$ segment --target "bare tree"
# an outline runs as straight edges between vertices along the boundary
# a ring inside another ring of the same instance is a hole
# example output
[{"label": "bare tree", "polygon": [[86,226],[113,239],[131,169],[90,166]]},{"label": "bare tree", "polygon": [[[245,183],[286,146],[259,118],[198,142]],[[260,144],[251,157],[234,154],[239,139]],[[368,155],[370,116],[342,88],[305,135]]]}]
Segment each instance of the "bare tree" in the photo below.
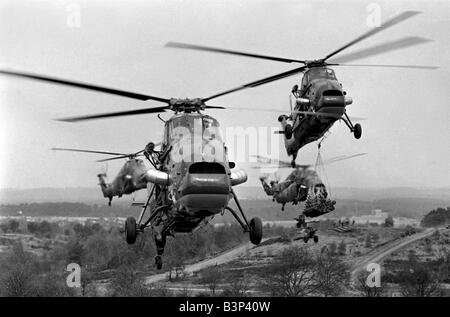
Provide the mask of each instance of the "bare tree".
[{"label": "bare tree", "polygon": [[240,278],[236,277],[237,278],[233,278],[231,283],[224,291],[221,295],[222,296],[235,297],[243,297],[247,296],[247,293],[249,289],[249,283],[248,279],[244,278]]},{"label": "bare tree", "polygon": [[275,262],[270,266],[266,276],[266,281],[264,284],[265,289],[271,292],[273,296],[286,296],[290,297],[307,296],[314,290],[314,261],[310,252],[306,248],[300,247],[289,247],[288,249],[284,250]]},{"label": "bare tree", "polygon": [[341,239],[341,241],[338,246],[337,249],[337,253],[342,256],[346,254],[347,246],[346,248],[346,244],[343,239],[342,241]]},{"label": "bare tree", "polygon": [[3,295],[9,297],[27,297],[33,295],[33,275],[31,271],[24,265],[18,265],[4,274],[1,281],[1,285],[3,290]]},{"label": "bare tree", "polygon": [[214,297],[218,284],[221,282],[222,278],[222,271],[219,267],[215,266],[213,266],[203,270],[202,275],[200,282],[203,284],[206,284],[211,291]]},{"label": "bare tree", "polygon": [[331,296],[337,296],[342,293],[345,286],[349,284],[350,275],[348,266],[338,257],[329,253],[325,253],[317,256],[316,261],[314,279],[315,279],[316,289],[319,293],[326,297]]},{"label": "bare tree", "polygon": [[424,263],[421,263],[415,260],[410,260],[399,275],[399,282],[401,290],[402,295],[408,297],[427,297],[438,296],[442,295],[440,279],[439,274],[434,272],[431,267],[427,267]]},{"label": "bare tree", "polygon": [[355,289],[361,296],[368,297],[380,297],[384,296],[384,289],[380,284],[380,287],[373,286],[369,286],[367,283],[368,272],[361,271],[357,274],[356,279]]}]

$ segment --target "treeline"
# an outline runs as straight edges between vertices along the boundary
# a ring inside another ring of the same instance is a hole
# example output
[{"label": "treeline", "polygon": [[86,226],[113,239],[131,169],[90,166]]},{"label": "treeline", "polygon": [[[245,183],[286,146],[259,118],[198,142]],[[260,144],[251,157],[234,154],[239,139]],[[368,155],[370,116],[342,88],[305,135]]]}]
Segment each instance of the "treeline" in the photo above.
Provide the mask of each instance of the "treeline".
[{"label": "treeline", "polygon": [[424,216],[421,222],[421,225],[425,227],[432,227],[445,225],[449,223],[450,223],[450,207],[446,207],[448,208],[438,208],[430,211],[429,213]]},{"label": "treeline", "polygon": [[[28,223],[28,230],[39,236],[49,236],[59,238],[64,234],[63,240],[68,242],[63,245],[59,244],[40,257],[28,252],[24,251],[21,243],[15,244],[11,252],[3,253],[0,259],[0,296],[71,296],[78,295],[95,296],[99,295],[118,296],[142,296],[167,295],[166,290],[149,288],[142,284],[143,276],[159,273],[154,267],[154,259],[156,251],[150,230],[138,236],[136,243],[130,246],[126,243],[123,235],[117,227],[106,229],[97,223],[89,224],[69,223],[62,227],[57,227],[44,221],[40,223]],[[248,236],[238,224],[216,227],[208,225],[191,234],[183,235],[173,238],[168,238],[164,256],[164,264],[162,272],[175,275],[183,271],[184,265],[212,256],[248,241]],[[82,269],[81,274],[82,286],[77,290],[69,289],[65,284],[67,275],[66,268],[69,263],[78,263]],[[96,281],[101,279],[110,279],[110,283],[106,294],[97,294]],[[279,232],[276,228],[266,227],[266,233],[270,235]],[[17,229],[16,225],[11,221],[7,223],[9,231]]]},{"label": "treeline", "polygon": [[138,210],[136,207],[132,207],[128,204],[120,203],[113,204],[110,208],[106,203],[103,205],[98,205],[96,204],[90,205],[82,203],[73,203],[66,202],[62,203],[28,203],[13,205],[0,205],[0,216],[17,216],[19,211],[22,211],[24,216],[38,217],[51,216],[82,217],[125,217],[136,214]]},{"label": "treeline", "polygon": [[[26,216],[38,217],[51,216],[82,217],[123,217],[134,216],[139,212],[139,208],[131,206],[131,201],[127,198],[113,200],[112,206],[108,206],[107,202],[96,204],[65,202],[32,203],[0,205],[0,216],[17,216],[20,210]],[[373,208],[379,208],[383,210],[388,210],[393,217],[397,217],[401,216],[410,218],[421,217],[428,210],[442,206],[442,201],[421,198],[413,199],[400,198],[398,199],[380,199],[372,202],[343,199],[337,199],[336,210],[328,215],[338,217],[346,217],[370,214]],[[248,218],[259,217],[264,220],[292,220],[292,218],[297,217],[303,209],[303,204],[295,205],[287,204],[285,210],[281,212],[281,205],[271,201],[269,196],[267,199],[254,199],[256,200],[242,199],[240,202]],[[232,215],[227,212],[224,217],[216,217],[215,220],[230,222],[235,221]],[[235,206],[235,202],[231,201],[231,206]]]}]

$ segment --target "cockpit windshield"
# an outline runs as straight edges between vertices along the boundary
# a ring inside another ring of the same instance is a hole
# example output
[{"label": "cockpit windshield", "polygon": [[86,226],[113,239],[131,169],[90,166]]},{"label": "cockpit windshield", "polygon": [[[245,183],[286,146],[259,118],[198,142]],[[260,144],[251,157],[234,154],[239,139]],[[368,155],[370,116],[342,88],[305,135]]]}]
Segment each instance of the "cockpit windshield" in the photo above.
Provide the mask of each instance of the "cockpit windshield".
[{"label": "cockpit windshield", "polygon": [[221,129],[219,124],[218,121],[211,117],[205,116],[202,117],[202,122],[203,138],[209,140],[217,140],[222,142],[223,141]]},{"label": "cockpit windshield", "polygon": [[324,67],[317,67],[310,69],[307,73],[307,74],[310,80],[316,78],[336,79],[335,75],[334,70]]},{"label": "cockpit windshield", "polygon": [[214,118],[206,115],[189,113],[173,117],[166,123],[165,140],[165,145],[172,147],[170,154],[171,159],[175,162],[196,162],[201,161],[222,162],[226,162],[226,152],[223,141],[222,135],[219,124]]},{"label": "cockpit windshield", "polygon": [[217,120],[207,115],[183,115],[173,118],[167,124],[166,138],[165,139],[167,143],[170,143],[178,141],[182,138],[191,138],[189,139],[199,138],[210,141],[215,140],[223,142],[220,126]]}]

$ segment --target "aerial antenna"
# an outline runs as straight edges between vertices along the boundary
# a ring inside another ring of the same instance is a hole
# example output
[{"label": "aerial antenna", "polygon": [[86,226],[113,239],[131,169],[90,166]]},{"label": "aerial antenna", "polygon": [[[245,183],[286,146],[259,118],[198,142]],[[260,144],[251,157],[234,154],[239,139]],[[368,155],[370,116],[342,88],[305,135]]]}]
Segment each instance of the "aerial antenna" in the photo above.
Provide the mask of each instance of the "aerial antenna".
[{"label": "aerial antenna", "polygon": [[163,119],[160,115],[159,113],[157,116],[163,123],[164,123],[167,121]]}]

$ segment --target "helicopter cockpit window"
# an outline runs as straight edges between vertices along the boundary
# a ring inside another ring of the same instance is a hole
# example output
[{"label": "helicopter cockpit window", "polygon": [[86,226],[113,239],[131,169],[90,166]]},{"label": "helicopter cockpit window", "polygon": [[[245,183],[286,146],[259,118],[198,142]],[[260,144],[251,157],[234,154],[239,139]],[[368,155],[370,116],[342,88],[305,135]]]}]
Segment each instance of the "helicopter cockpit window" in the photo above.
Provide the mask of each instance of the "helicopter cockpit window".
[{"label": "helicopter cockpit window", "polygon": [[210,117],[202,117],[202,122],[203,138],[209,140],[216,140],[221,141],[223,140],[222,135],[222,133],[218,121]]},{"label": "helicopter cockpit window", "polygon": [[328,78],[335,79],[336,79],[334,71],[331,69],[327,68],[326,70],[328,77]]},{"label": "helicopter cockpit window", "polygon": [[183,138],[189,138],[193,137],[194,131],[194,118],[189,116],[182,116],[171,119],[168,126],[168,134],[171,142],[175,142],[179,141]]},{"label": "helicopter cockpit window", "polygon": [[218,121],[210,117],[204,116],[182,116],[177,118],[172,119],[169,124],[167,133],[170,139],[169,142],[176,142],[183,138],[194,138],[194,133],[201,133],[199,136],[204,139],[211,140],[217,140],[221,142],[223,141],[221,130]]},{"label": "helicopter cockpit window", "polygon": [[332,79],[336,79],[335,74],[333,70],[329,68],[317,67],[318,68],[313,68],[308,71],[308,74],[313,78],[321,78]]}]

